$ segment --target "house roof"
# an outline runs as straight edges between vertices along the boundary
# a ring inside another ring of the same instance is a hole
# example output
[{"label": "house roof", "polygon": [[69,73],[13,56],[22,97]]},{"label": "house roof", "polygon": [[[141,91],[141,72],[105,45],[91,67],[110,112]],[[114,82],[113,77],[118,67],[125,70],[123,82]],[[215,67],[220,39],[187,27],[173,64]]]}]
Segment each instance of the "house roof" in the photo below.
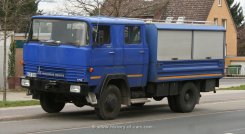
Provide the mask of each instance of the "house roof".
[{"label": "house roof", "polygon": [[214,2],[214,0],[169,0],[165,10],[162,15],[162,19],[166,19],[168,17],[174,17],[174,19],[177,19],[179,17],[185,17],[186,20],[191,20],[206,21],[210,12],[211,9]]}]

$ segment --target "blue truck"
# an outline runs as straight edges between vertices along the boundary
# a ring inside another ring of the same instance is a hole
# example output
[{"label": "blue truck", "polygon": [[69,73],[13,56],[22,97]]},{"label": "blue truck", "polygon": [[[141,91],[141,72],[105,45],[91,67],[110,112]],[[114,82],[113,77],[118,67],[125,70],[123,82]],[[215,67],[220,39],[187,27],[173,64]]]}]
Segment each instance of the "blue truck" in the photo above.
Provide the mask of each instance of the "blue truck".
[{"label": "blue truck", "polygon": [[99,119],[107,120],[114,119],[118,116],[122,105],[140,107],[151,100],[160,101],[166,97],[168,101],[170,109],[174,112],[192,112],[201,97],[201,92],[206,92],[215,91],[215,88],[219,86],[219,81],[224,75],[225,39],[226,31],[224,27],[213,25],[181,24],[172,23],[148,22],[141,20],[122,18],[98,17],[60,16],[33,16],[31,25],[27,42],[24,46],[23,59],[24,75],[21,79],[21,85],[27,89],[34,99],[39,99],[43,110],[49,113],[58,113],[63,109],[66,103],[74,103],[78,108],[87,105],[94,107],[97,115]]}]

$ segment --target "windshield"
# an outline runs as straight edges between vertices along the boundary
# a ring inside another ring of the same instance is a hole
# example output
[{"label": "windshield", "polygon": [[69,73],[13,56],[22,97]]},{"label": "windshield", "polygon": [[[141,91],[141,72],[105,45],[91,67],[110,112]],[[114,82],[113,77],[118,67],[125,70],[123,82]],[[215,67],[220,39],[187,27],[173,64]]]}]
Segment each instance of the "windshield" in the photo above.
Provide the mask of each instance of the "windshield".
[{"label": "windshield", "polygon": [[89,37],[88,34],[88,28],[86,23],[85,22],[75,21],[59,20],[41,19],[34,19],[33,22],[30,37],[30,41],[37,41],[45,43],[60,44],[73,45],[84,46],[88,44]]}]

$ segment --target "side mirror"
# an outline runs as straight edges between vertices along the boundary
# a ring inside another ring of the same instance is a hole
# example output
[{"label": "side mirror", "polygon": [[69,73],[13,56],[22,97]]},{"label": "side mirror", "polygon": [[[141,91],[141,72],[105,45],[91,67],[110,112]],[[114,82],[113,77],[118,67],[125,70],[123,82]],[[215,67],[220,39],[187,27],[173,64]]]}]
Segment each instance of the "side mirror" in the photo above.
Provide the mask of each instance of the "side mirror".
[{"label": "side mirror", "polygon": [[25,34],[25,39],[27,40],[29,33],[31,28],[29,27],[31,26],[29,22],[26,27]]},{"label": "side mirror", "polygon": [[27,41],[27,31],[25,31],[25,38]]}]

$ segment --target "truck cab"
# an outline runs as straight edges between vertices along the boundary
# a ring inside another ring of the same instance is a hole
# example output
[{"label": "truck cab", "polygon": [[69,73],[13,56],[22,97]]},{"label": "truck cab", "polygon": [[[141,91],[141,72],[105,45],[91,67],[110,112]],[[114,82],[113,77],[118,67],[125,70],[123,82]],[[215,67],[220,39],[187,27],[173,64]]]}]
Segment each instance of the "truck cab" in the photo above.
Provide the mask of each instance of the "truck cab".
[{"label": "truck cab", "polygon": [[[147,73],[148,67],[148,49],[145,37],[145,26],[143,22],[136,20],[118,19],[95,17],[85,18],[87,17],[72,17],[50,16],[36,16],[32,18],[32,24],[28,41],[24,47],[24,71],[25,79],[22,79],[22,85],[29,88],[34,99],[42,99],[42,96],[53,96],[57,97],[57,93],[61,94],[59,97],[63,99],[67,102],[72,102],[78,105],[83,105],[87,104],[86,97],[89,93],[92,94],[92,98],[100,95],[103,84],[110,79],[115,79],[120,83],[127,83],[129,87],[142,87],[146,86]],[[128,97],[129,91],[123,91],[125,95],[123,103],[128,105],[130,103]],[[91,105],[97,103],[90,101]]]}]

